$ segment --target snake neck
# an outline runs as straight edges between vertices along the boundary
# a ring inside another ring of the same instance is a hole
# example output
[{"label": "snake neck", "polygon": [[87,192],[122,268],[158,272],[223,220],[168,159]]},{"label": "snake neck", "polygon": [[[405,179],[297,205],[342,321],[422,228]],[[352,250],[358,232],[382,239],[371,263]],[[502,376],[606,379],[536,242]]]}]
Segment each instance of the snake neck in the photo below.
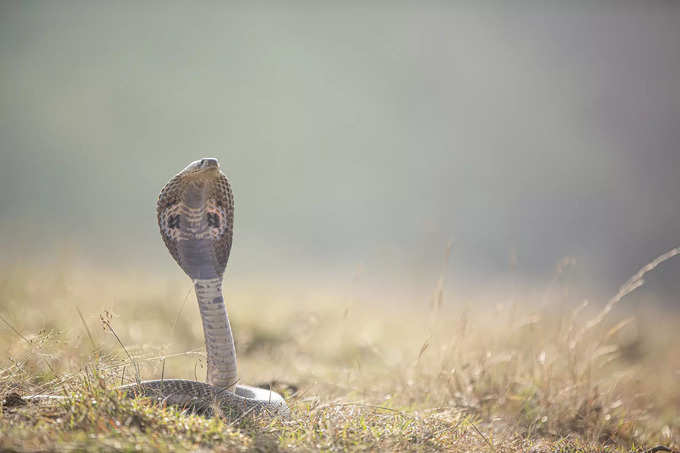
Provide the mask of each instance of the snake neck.
[{"label": "snake neck", "polygon": [[194,284],[202,320],[205,339],[207,358],[207,383],[215,386],[232,390],[237,381],[237,372],[236,355],[233,337],[222,293],[222,277],[208,279],[195,279]]}]

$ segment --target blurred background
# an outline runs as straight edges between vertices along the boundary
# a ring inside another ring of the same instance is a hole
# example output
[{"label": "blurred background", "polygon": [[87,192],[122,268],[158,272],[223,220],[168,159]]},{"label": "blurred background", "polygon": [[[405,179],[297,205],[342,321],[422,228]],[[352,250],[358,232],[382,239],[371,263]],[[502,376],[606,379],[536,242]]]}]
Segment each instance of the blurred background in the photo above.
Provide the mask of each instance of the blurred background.
[{"label": "blurred background", "polygon": [[[233,185],[236,201],[235,239],[227,274],[228,282],[252,282],[272,288],[324,286],[390,300],[428,301],[439,279],[452,299],[484,300],[487,294],[512,296],[518,287],[537,291],[568,291],[570,299],[609,297],[639,267],[680,242],[680,4],[672,1],[558,2],[433,2],[417,5],[407,2],[268,3],[186,2],[28,2],[0,1],[0,260],[5,270],[25,264],[138,270],[183,278],[161,242],[155,218],[155,200],[162,186],[188,163],[202,157],[217,157]],[[628,304],[656,302],[672,308],[680,306],[680,259],[663,264]]]}]

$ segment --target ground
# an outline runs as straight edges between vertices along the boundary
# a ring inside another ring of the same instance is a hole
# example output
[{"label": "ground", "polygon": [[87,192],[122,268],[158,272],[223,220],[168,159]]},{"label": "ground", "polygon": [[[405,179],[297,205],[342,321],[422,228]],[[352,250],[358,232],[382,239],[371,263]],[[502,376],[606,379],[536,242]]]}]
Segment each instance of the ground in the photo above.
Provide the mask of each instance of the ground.
[{"label": "ground", "polygon": [[[226,295],[236,339],[242,383],[271,385],[285,395],[293,414],[290,419],[244,417],[240,419],[205,418],[170,407],[160,407],[147,400],[125,400],[114,388],[140,374],[145,380],[162,376],[205,379],[201,326],[190,282],[181,279],[71,267],[59,270],[33,263],[5,267],[0,285],[0,348],[7,353],[0,357],[0,399],[8,400],[0,412],[0,451],[196,451],[356,451],[622,452],[641,451],[659,445],[680,449],[680,334],[678,314],[650,309],[632,316],[621,302],[599,316],[607,301],[585,305],[559,296],[536,304],[517,294],[484,304],[470,303],[440,292],[419,302],[369,301],[326,288],[293,291],[226,284]],[[65,400],[24,404],[19,397],[38,393],[68,396]]]}]

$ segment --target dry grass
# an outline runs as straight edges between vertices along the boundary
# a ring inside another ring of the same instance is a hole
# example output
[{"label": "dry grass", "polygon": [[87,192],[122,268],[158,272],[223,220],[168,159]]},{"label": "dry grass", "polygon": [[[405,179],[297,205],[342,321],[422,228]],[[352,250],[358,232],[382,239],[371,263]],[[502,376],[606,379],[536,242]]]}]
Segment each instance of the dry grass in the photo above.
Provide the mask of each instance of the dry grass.
[{"label": "dry grass", "polygon": [[[0,413],[0,451],[124,450],[168,451],[205,449],[274,451],[278,450],[465,451],[513,452],[574,451],[639,451],[658,444],[680,449],[680,338],[678,314],[648,312],[644,318],[627,318],[615,309],[625,290],[594,314],[575,303],[573,307],[545,305],[540,310],[521,303],[472,308],[436,294],[434,303],[423,307],[386,301],[368,304],[341,295],[307,291],[304,298],[255,292],[252,288],[231,288],[226,296],[237,338],[241,379],[250,384],[273,382],[287,397],[293,413],[291,420],[242,419],[237,421],[201,418],[170,408],[157,407],[144,400],[125,400],[112,388],[134,378],[135,368],[101,320],[110,324],[135,360],[142,378],[167,377],[204,378],[202,334],[193,294],[184,299],[191,285],[184,281],[169,282],[155,276],[66,268],[54,275],[52,267],[33,266],[4,268],[0,289],[0,348],[7,353],[0,358],[0,395],[46,393],[70,396],[64,401],[3,408]],[[644,275],[627,283],[633,289]]]}]

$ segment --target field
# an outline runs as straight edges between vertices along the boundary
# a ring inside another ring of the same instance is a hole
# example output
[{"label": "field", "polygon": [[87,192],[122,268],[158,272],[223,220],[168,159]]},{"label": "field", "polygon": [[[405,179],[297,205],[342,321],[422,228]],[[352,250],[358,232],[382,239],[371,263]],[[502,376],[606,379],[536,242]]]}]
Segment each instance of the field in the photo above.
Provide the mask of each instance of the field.
[{"label": "field", "polygon": [[419,302],[366,301],[335,289],[309,287],[293,290],[227,282],[225,295],[236,337],[241,380],[245,383],[269,385],[286,395],[293,416],[288,420],[247,417],[235,420],[207,419],[141,400],[125,400],[114,388],[122,382],[132,382],[138,366],[141,378],[176,377],[205,379],[201,326],[190,281],[132,272],[99,271],[77,266],[50,266],[27,262],[3,268],[0,283],[0,396],[42,394],[67,395],[66,400],[25,404],[11,396],[0,411],[0,451],[181,451],[185,450],[246,451],[468,451],[513,452],[583,451],[640,452],[658,445],[680,449],[680,315],[652,310],[631,314],[619,300],[641,280],[633,278],[614,299],[583,304],[565,299],[537,302],[517,295],[477,306],[438,290]]}]

